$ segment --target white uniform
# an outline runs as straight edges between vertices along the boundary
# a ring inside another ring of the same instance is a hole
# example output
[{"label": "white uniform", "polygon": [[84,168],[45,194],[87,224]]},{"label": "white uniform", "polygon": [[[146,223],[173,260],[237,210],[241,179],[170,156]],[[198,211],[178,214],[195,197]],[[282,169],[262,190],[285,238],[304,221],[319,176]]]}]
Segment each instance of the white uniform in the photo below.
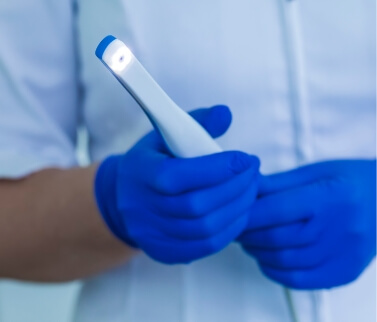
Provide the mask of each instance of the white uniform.
[{"label": "white uniform", "polygon": [[[100,160],[110,154],[123,152],[151,128],[146,118],[128,95],[94,56],[95,47],[104,36],[112,34],[126,42],[140,60],[173,99],[183,108],[190,109],[222,103],[230,106],[234,117],[231,129],[218,141],[224,149],[239,149],[260,156],[264,173],[275,172],[318,160],[359,157],[375,157],[375,42],[375,2],[368,0],[266,0],[262,1],[158,0],[80,0],[77,7],[68,1],[54,0],[13,1],[0,3],[0,113],[0,177],[19,177],[48,166],[70,167],[76,165],[75,155],[76,129],[81,123],[87,127],[89,134],[89,152],[92,160]],[[140,255],[124,266],[88,280],[82,291],[75,320],[79,322],[125,321],[154,322],[292,321],[283,288],[262,276],[254,260],[243,252],[238,245],[232,245],[220,253],[187,266],[164,266]],[[300,322],[331,321],[336,322],[375,321],[375,267],[374,262],[354,284],[324,292],[293,292],[293,302]]]}]

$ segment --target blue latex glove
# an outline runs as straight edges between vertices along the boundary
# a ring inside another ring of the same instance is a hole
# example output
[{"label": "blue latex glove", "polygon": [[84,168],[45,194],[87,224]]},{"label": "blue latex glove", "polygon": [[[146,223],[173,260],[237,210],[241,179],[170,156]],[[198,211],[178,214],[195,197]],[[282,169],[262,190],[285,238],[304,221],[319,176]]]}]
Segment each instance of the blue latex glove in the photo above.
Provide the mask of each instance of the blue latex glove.
[{"label": "blue latex glove", "polygon": [[[257,194],[259,161],[256,157],[237,151],[220,153],[202,157],[185,159],[173,158],[166,148],[160,136],[156,131],[152,131],[138,142],[134,147],[125,154],[110,157],[101,164],[97,173],[95,184],[96,199],[103,218],[112,232],[120,239],[130,245],[138,247],[151,257],[162,263],[187,263],[220,251],[236,238],[246,227],[248,219],[248,210],[255,199]],[[213,137],[219,136],[227,130],[231,122],[231,113],[226,106],[218,106],[211,109],[200,109],[192,113],[193,117],[200,122]]]},{"label": "blue latex glove", "polygon": [[309,289],[330,288],[351,282],[360,275],[376,254],[376,161],[358,160],[333,161],[314,164],[291,171],[261,178],[260,187],[260,195],[251,210],[248,227],[239,238],[244,249],[256,259],[266,276],[286,286],[299,289]]}]

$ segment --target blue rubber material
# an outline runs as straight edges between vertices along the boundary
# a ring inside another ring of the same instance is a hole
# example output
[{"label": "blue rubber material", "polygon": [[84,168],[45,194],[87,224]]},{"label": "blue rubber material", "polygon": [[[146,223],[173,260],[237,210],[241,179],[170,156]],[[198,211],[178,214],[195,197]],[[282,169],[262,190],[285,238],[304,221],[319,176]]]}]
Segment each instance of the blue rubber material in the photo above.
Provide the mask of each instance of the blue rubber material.
[{"label": "blue rubber material", "polygon": [[[223,249],[242,233],[249,220],[248,211],[256,198],[259,174],[259,159],[239,151],[231,151],[195,158],[174,158],[164,146],[163,140],[156,131],[152,131],[124,154],[110,156],[101,163],[96,175],[94,191],[98,207],[104,221],[113,234],[128,245],[138,248],[155,260],[165,264],[178,264],[187,263],[216,253]],[[231,122],[231,113],[227,106],[217,106],[210,109],[199,109],[190,114],[198,122],[214,137],[222,135],[228,128]],[[191,205],[195,198],[195,207]]]},{"label": "blue rubber material", "polygon": [[109,44],[115,40],[116,39],[114,36],[110,35],[106,37],[100,42],[100,43],[97,48],[95,52],[96,56],[100,59],[102,59],[103,54],[107,48]]}]

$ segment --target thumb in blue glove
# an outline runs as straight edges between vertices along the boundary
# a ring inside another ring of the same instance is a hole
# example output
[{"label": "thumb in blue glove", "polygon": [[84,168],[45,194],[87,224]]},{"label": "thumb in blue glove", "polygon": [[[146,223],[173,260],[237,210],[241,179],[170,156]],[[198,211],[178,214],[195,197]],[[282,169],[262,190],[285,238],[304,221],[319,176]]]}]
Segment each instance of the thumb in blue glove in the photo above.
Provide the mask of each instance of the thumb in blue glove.
[{"label": "thumb in blue glove", "polygon": [[251,209],[248,226],[239,239],[244,249],[258,261],[263,272],[272,279],[286,286],[299,289],[310,289],[329,288],[348,283],[356,279],[368,265],[376,254],[376,161],[360,160],[351,160],[347,161],[331,161],[310,165],[288,172],[262,177],[260,185],[260,196]]},{"label": "thumb in blue glove", "polygon": [[[255,199],[257,191],[259,160],[255,157],[237,151],[220,153],[202,157],[185,159],[173,158],[168,151],[157,131],[152,131],[138,142],[133,148],[123,155],[111,156],[102,163],[98,170],[95,183],[96,198],[102,217],[112,232],[120,239],[130,245],[138,247],[151,257],[160,262],[169,264],[189,262],[216,253],[228,245],[245,229],[248,219],[247,211]],[[229,109],[223,105],[208,109],[195,110],[191,115],[204,126],[213,137],[219,136],[225,132],[231,123],[231,115]]]}]

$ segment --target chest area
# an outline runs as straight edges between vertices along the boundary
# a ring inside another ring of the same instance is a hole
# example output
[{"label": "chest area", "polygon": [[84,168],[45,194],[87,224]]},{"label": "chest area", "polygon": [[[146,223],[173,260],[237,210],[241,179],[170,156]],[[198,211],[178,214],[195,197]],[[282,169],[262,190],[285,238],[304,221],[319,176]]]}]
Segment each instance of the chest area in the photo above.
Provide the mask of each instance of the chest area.
[{"label": "chest area", "polygon": [[255,98],[259,95],[278,95],[289,90],[287,84],[287,75],[291,72],[288,63],[291,49],[287,49],[287,40],[290,36],[284,24],[287,19],[298,19],[299,23],[302,51],[305,57],[305,64],[309,83],[323,83],[335,90],[341,90],[347,87],[357,79],[359,85],[365,89],[366,82],[373,76],[369,70],[375,56],[375,33],[372,2],[367,0],[326,1],[292,0],[300,1],[296,16],[286,16],[286,8],[291,5],[289,0],[272,0],[258,1],[254,0],[214,1],[205,0],[177,1],[128,0],[123,2],[124,13],[134,37],[133,49],[150,72],[178,103],[189,102],[195,105],[199,99],[198,95],[205,100],[217,95],[224,99],[230,96],[235,96],[241,100],[249,98],[251,92]]}]

